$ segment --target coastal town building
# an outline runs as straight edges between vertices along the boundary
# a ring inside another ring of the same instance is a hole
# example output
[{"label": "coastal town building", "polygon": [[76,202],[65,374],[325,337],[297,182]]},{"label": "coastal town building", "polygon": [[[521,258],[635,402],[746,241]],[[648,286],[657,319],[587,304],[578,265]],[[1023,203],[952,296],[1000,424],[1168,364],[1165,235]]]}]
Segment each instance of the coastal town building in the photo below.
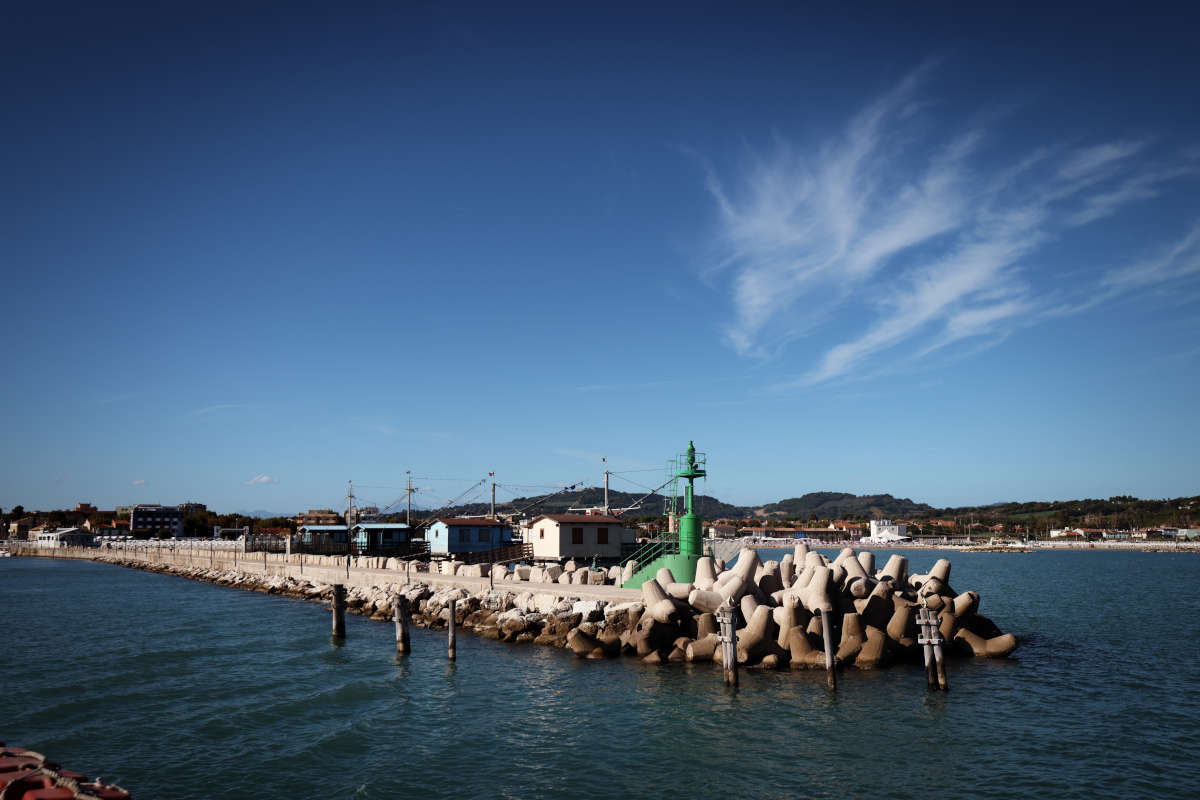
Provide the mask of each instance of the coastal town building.
[{"label": "coastal town building", "polygon": [[308,545],[316,546],[336,544],[345,545],[349,540],[349,528],[343,524],[310,524],[300,526],[297,531],[298,540]]},{"label": "coastal town building", "polygon": [[861,538],[861,542],[874,544],[891,543],[912,540],[908,535],[906,525],[894,523],[890,520],[884,519],[880,520],[871,520],[870,525],[870,532],[868,536]]},{"label": "coastal town building", "polygon": [[451,554],[481,552],[509,545],[513,542],[512,530],[510,526],[497,520],[486,518],[439,518],[429,527],[426,536],[430,544],[430,554]]},{"label": "coastal town building", "polygon": [[153,537],[163,537],[180,538],[182,534],[183,521],[184,513],[177,508],[158,505],[135,505],[130,512],[130,525],[131,531],[138,531],[147,532]]},{"label": "coastal town building", "polygon": [[331,509],[309,509],[307,512],[298,514],[295,520],[298,527],[311,526],[345,525],[345,521],[340,513],[336,512]]},{"label": "coastal town building", "polygon": [[523,533],[526,542],[533,545],[533,558],[540,560],[557,560],[567,558],[620,558],[624,547],[632,546],[636,541],[636,531],[627,527],[618,518],[601,514],[547,514],[534,518]]},{"label": "coastal town building", "polygon": [[93,505],[89,503],[78,503],[73,510],[75,513],[90,514],[97,512],[98,509]]},{"label": "coastal town building", "polygon": [[353,527],[351,539],[360,552],[380,552],[397,549],[409,543],[412,530],[407,524],[397,523],[361,522]]},{"label": "coastal town building", "polygon": [[52,528],[44,527],[30,532],[30,541],[36,547],[44,549],[52,549],[70,547],[89,547],[95,544],[95,536],[91,532],[78,528]]},{"label": "coastal town building", "polygon": [[713,523],[705,527],[706,536],[718,538],[734,538],[737,534],[737,527],[731,524],[723,524]]},{"label": "coastal town building", "polygon": [[207,508],[206,504],[194,502],[185,502],[187,503],[182,503],[177,506],[178,510],[182,512],[185,516],[190,514],[207,512]]},{"label": "coastal town building", "polygon": [[1080,539],[1084,538],[1084,534],[1081,529],[1063,528],[1061,529],[1051,529],[1049,532],[1049,537],[1053,539],[1056,538],[1075,538]]}]

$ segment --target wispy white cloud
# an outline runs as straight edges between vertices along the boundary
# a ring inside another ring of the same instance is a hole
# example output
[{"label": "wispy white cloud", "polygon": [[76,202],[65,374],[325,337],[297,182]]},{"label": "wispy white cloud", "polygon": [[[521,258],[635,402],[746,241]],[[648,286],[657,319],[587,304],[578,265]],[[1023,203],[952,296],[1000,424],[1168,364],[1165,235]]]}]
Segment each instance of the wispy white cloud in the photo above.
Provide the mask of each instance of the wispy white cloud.
[{"label": "wispy white cloud", "polygon": [[201,416],[210,414],[218,411],[225,410],[250,407],[248,404],[232,403],[222,403],[208,406],[191,411],[190,414],[194,416]]},{"label": "wispy white cloud", "polygon": [[244,481],[244,485],[251,486],[258,485],[275,484],[279,482],[278,479],[269,476],[265,474],[261,474]]},{"label": "wispy white cloud", "polygon": [[[765,359],[811,329],[865,306],[864,331],[828,348],[813,369],[795,383],[810,384],[845,375],[904,344],[904,358],[920,358],[962,340],[1001,335],[1053,311],[1032,287],[1028,270],[1042,248],[1076,228],[1112,215],[1129,204],[1156,197],[1166,183],[1197,172],[1190,164],[1168,168],[1145,163],[1150,140],[1103,141],[1074,147],[1050,144],[1014,158],[998,155],[994,120],[954,129],[924,118],[921,89],[931,67],[925,66],[861,109],[834,137],[803,150],[780,140],[767,155],[756,155],[738,178],[726,183],[710,167],[706,182],[717,207],[719,258],[714,277],[727,280],[732,299],[732,319],[724,330],[727,342],[743,356]],[[1134,286],[1138,275],[1155,280],[1187,269],[1187,246],[1179,253],[1111,275],[1107,283]]]},{"label": "wispy white cloud", "polygon": [[130,486],[142,486],[146,484],[146,481],[143,479],[135,479],[130,482]]},{"label": "wispy white cloud", "polygon": [[1166,248],[1155,257],[1106,273],[1100,282],[1102,288],[1115,291],[1142,287],[1171,281],[1200,272],[1200,223],[1197,223],[1187,234]]}]

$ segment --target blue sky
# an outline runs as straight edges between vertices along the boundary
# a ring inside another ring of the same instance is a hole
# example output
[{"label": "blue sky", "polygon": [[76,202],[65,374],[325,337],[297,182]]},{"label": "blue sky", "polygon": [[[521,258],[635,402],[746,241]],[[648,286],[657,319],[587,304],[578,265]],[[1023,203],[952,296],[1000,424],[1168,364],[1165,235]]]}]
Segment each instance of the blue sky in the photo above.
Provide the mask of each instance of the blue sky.
[{"label": "blue sky", "polygon": [[[391,502],[409,469],[434,506],[494,470],[502,498],[541,486],[600,481],[603,469],[654,468],[693,439],[711,460],[706,492],[747,505],[815,491],[887,492],[939,505],[1132,494],[1149,497],[1196,495],[1200,345],[1200,131],[1193,15],[1146,3],[1131,11],[976,10],[953,4],[719,8],[501,7],[444,3],[326,8],[211,4],[184,10],[71,8],[7,10],[0,59],[6,110],[0,249],[4,280],[0,508],[197,500],[221,510],[336,507],[350,478],[367,501]],[[657,483],[648,471],[613,480],[617,489]]]}]

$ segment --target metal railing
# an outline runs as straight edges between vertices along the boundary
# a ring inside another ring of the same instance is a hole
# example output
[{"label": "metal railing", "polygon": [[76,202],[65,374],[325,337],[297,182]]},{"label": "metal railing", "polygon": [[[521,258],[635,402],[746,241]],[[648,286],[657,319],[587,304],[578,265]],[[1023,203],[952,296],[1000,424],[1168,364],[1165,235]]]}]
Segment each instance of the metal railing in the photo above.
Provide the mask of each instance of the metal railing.
[{"label": "metal railing", "polygon": [[511,561],[533,559],[533,543],[520,543],[484,551],[465,553],[451,553],[448,557],[466,564],[485,563],[493,563],[501,561]]},{"label": "metal railing", "polygon": [[644,566],[664,555],[679,554],[679,538],[677,532],[667,532],[656,538],[651,540],[630,555],[622,559],[621,566],[631,561],[636,561],[639,566]]},{"label": "metal railing", "polygon": [[[405,558],[426,558],[429,552],[429,542],[420,539],[408,542],[391,542],[362,544],[354,542],[340,542],[321,537],[308,541],[292,540],[291,553],[308,555],[363,556],[375,556]],[[283,552],[282,548],[268,550],[268,552]]]}]

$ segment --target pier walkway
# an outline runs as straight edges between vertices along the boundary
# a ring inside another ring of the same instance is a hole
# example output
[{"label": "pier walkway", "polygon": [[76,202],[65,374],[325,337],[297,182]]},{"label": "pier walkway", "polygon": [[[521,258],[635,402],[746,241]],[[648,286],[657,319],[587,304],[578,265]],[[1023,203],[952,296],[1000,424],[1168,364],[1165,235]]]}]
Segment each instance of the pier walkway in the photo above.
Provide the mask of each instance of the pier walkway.
[{"label": "pier walkway", "polygon": [[[190,568],[212,568],[238,572],[261,577],[288,577],[316,584],[343,584],[349,588],[402,587],[409,584],[423,583],[435,588],[456,587],[475,593],[487,590],[494,585],[488,577],[456,576],[386,568],[389,559],[377,557],[320,556],[276,553],[249,553],[201,547],[165,547],[141,546],[124,549],[82,548],[39,548],[19,545],[13,548],[13,556],[75,559],[134,566],[166,566]],[[640,590],[604,585],[544,583],[510,580],[495,580],[494,588],[516,593],[529,592],[585,600],[601,600],[611,603],[639,601],[643,595]]]}]

